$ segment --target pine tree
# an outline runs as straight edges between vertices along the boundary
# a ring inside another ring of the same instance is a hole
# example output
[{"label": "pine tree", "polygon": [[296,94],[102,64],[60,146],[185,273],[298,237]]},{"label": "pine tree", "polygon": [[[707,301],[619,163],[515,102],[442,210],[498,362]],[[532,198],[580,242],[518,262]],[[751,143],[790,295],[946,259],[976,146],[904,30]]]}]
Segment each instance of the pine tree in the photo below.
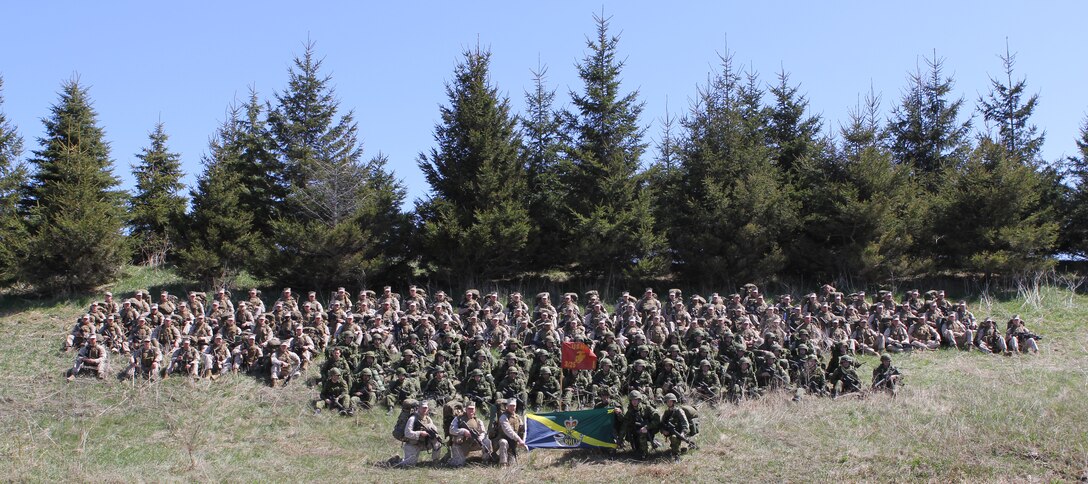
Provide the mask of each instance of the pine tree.
[{"label": "pine tree", "polygon": [[180,155],[169,151],[167,145],[168,138],[163,123],[159,122],[149,135],[150,145],[135,156],[141,161],[132,167],[136,180],[136,193],[130,201],[130,232],[139,262],[151,266],[159,266],[175,251],[178,240],[177,229],[184,215],[187,201],[178,193],[182,189]]},{"label": "pine tree", "polygon": [[1071,254],[1083,259],[1088,257],[1088,117],[1081,126],[1080,137],[1076,141],[1078,154],[1067,159],[1065,172],[1071,186],[1064,195],[1060,210],[1062,217],[1060,247],[1063,252]]},{"label": "pine tree", "polygon": [[418,163],[431,186],[432,196],[419,204],[420,234],[427,261],[446,281],[459,276],[467,283],[478,277],[489,278],[510,276],[520,269],[526,258],[532,229],[529,219],[526,169],[519,157],[520,139],[517,133],[517,119],[510,114],[509,101],[500,95],[489,79],[490,52],[477,49],[464,52],[464,60],[456,66],[453,81],[446,86],[449,105],[440,107],[441,122],[436,125],[434,137],[437,146],[420,156]]},{"label": "pine tree", "polygon": [[900,105],[893,111],[888,126],[892,152],[897,162],[911,166],[915,174],[931,192],[938,186],[941,175],[959,167],[965,162],[970,151],[969,135],[970,121],[960,121],[959,116],[963,103],[963,98],[952,100],[948,99],[954,84],[952,78],[943,76],[943,59],[938,59],[935,54],[932,60],[926,59],[929,70],[928,76],[919,70],[910,76],[910,87],[903,97]]},{"label": "pine tree", "polygon": [[789,84],[789,74],[782,70],[778,75],[778,84],[768,89],[776,102],[768,109],[768,136],[771,147],[775,150],[776,163],[780,169],[787,173],[793,173],[795,164],[808,157],[817,155],[820,143],[818,139],[823,124],[819,115],[811,115],[807,113],[808,101],[805,96],[798,94],[799,86]]},{"label": "pine tree", "polygon": [[353,110],[339,115],[339,102],[327,76],[320,73],[321,61],[315,58],[314,43],[308,43],[302,57],[295,59],[287,90],[276,96],[277,104],[269,113],[268,126],[283,168],[286,200],[270,227],[275,248],[255,272],[280,283],[321,289],[327,285],[362,284],[381,277],[389,277],[393,269],[405,264],[404,243],[389,242],[403,233],[407,219],[398,207],[403,198],[403,189],[385,170],[385,158],[380,156],[364,163]]},{"label": "pine tree", "polygon": [[259,247],[260,237],[254,229],[253,213],[241,203],[250,190],[242,181],[242,175],[233,169],[241,155],[239,148],[239,137],[243,134],[238,108],[232,108],[228,116],[209,143],[209,150],[202,160],[204,170],[191,192],[192,206],[187,218],[183,235],[185,244],[178,254],[178,269],[181,274],[214,287],[231,287],[239,274],[250,262]]},{"label": "pine tree", "polygon": [[[26,223],[19,209],[19,202],[22,186],[26,183],[27,171],[21,160],[23,145],[22,137],[18,133],[15,126],[11,124],[2,110],[0,110],[0,286],[7,286],[17,279],[21,261],[26,254]],[[0,107],[3,103],[3,78],[0,76]]]},{"label": "pine tree", "polygon": [[86,290],[111,281],[120,273],[122,265],[129,258],[129,250],[122,229],[125,222],[125,195],[117,189],[120,181],[113,175],[109,149],[84,87],[74,79],[63,84],[59,102],[52,107],[50,116],[44,119],[45,133],[31,161],[35,168],[24,203],[29,213],[29,252],[24,268],[24,280],[43,290]]},{"label": "pine tree", "polygon": [[1046,268],[1054,263],[1050,257],[1057,242],[1058,228],[1050,208],[1042,205],[1043,179],[1035,169],[1008,152],[1003,144],[983,136],[964,167],[947,178],[935,203],[935,249],[941,269],[972,270],[988,275],[996,274],[1013,275]]},{"label": "pine tree", "polygon": [[625,63],[617,57],[618,37],[608,33],[608,18],[594,15],[598,35],[585,41],[589,52],[577,67],[584,86],[583,93],[570,92],[575,111],[563,113],[565,130],[570,139],[563,181],[569,188],[568,206],[573,215],[568,227],[567,240],[572,241],[570,255],[576,271],[595,277],[649,278],[664,274],[668,265],[666,238],[656,231],[650,190],[646,173],[640,169],[641,157],[647,146],[643,140],[644,130],[638,123],[644,104],[638,98],[638,90],[622,95],[620,73]]},{"label": "pine tree", "polygon": [[858,278],[862,281],[881,282],[917,275],[930,267],[928,260],[916,253],[916,228],[920,226],[928,212],[927,198],[918,198],[917,193],[921,190],[911,178],[909,166],[896,164],[886,143],[880,120],[880,97],[871,91],[862,103],[850,111],[848,124],[840,128],[841,147],[832,158],[820,162],[820,178],[815,184],[814,197],[805,203],[805,211],[810,214],[819,213],[821,218],[808,217],[805,230],[820,246],[808,248],[813,256],[797,268],[829,279],[842,278]]},{"label": "pine tree", "polygon": [[774,162],[774,153],[766,144],[767,120],[757,76],[750,72],[742,83],[742,74],[734,68],[731,54],[721,55],[721,67],[699,91],[691,110],[682,121],[684,132],[679,149],[680,169],[679,194],[684,196],[684,202],[668,232],[678,271],[689,281],[715,285],[740,281],[767,280],[785,267],[786,259],[782,242],[797,228],[796,209],[783,173]]},{"label": "pine tree", "polygon": [[1006,79],[990,78],[991,89],[987,96],[979,98],[979,109],[987,123],[994,123],[998,126],[997,140],[1005,149],[1009,155],[1026,163],[1037,165],[1039,154],[1045,138],[1045,133],[1040,133],[1038,127],[1030,123],[1030,118],[1038,104],[1038,94],[1032,94],[1025,101],[1026,79],[1012,80],[1015,62],[1015,54],[1010,53],[1007,46],[1006,52],[1001,58]]},{"label": "pine tree", "polygon": [[552,106],[556,92],[546,86],[547,67],[541,67],[533,72],[533,89],[525,92],[526,114],[521,118],[522,138],[521,156],[527,173],[526,179],[529,217],[535,225],[535,237],[531,238],[527,251],[530,258],[530,267],[544,271],[553,269],[562,262],[565,244],[563,240],[566,210],[564,206],[568,193],[560,178],[561,154],[564,150],[561,135],[562,124]]},{"label": "pine tree", "polygon": [[[241,106],[241,113],[238,117],[238,128],[234,143],[239,151],[238,156],[232,159],[232,169],[241,177],[240,181],[248,190],[241,195],[242,208],[253,214],[253,227],[264,238],[271,241],[273,234],[271,227],[272,221],[278,218],[284,213],[288,187],[284,178],[285,168],[283,161],[276,155],[276,146],[264,117],[265,112],[256,90],[251,87],[248,101]],[[255,257],[253,261],[259,261],[261,257]]]}]

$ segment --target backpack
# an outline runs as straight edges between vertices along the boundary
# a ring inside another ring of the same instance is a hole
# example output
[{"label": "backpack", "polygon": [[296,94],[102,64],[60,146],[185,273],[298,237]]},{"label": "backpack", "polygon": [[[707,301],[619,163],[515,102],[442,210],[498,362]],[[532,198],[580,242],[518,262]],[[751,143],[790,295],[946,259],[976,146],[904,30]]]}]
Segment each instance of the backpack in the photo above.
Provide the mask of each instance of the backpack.
[{"label": "backpack", "polygon": [[402,442],[407,442],[407,440],[404,433],[407,422],[415,412],[417,403],[413,400],[409,399],[403,402],[400,413],[392,430],[392,434],[395,439]]},{"label": "backpack", "polygon": [[689,429],[688,436],[693,436],[699,433],[698,418],[698,414],[693,405],[683,405],[679,408],[684,412],[689,424]]},{"label": "backpack", "polygon": [[449,429],[454,419],[455,418],[460,416],[463,414],[464,404],[458,400],[452,400],[443,405],[443,433],[445,437],[449,437]]}]

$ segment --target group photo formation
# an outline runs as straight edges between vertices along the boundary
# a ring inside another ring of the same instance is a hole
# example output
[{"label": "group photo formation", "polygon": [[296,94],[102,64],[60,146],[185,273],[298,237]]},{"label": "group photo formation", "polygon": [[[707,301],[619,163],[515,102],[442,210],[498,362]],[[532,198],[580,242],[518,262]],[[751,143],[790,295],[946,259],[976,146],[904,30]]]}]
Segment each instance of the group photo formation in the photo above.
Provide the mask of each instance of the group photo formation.
[{"label": "group photo formation", "polygon": [[22,2],[6,5],[0,61],[0,436],[0,479],[22,482],[1088,482],[1088,118],[1086,2],[942,2],[764,5],[729,2],[517,3],[505,2],[272,2],[177,3]]},{"label": "group photo formation", "polygon": [[[66,377],[70,381],[81,375],[149,381],[170,377],[214,379],[240,374],[258,378],[273,387],[311,384],[320,390],[313,407],[346,416],[373,411],[402,412],[391,433],[403,443],[403,457],[394,464],[413,467],[423,452],[452,466],[464,465],[470,452],[508,466],[520,446],[528,451],[526,412],[612,409],[613,440],[598,442],[604,450],[627,446],[641,460],[668,441],[667,455],[675,459],[696,445],[699,405],[763,398],[860,397],[875,390],[894,394],[905,376],[892,363],[892,354],[943,349],[1005,355],[1038,353],[1040,339],[1017,314],[1005,322],[975,315],[964,301],[949,301],[942,290],[907,290],[899,301],[891,291],[842,293],[829,284],[810,294],[765,296],[755,284],[746,284],[738,293],[685,296],[679,288],[660,296],[650,287],[640,294],[623,291],[615,302],[602,301],[599,292],[524,295],[467,290],[460,298],[410,285],[403,296],[387,285],[380,293],[364,289],[354,296],[342,287],[331,295],[297,294],[285,287],[276,300],[266,302],[257,288],[236,299],[227,291],[188,293],[183,299],[164,291],[156,297],[143,290],[119,300],[110,293],[91,304],[63,341],[62,351],[77,353]],[[858,374],[862,355],[877,357],[868,379]]]}]

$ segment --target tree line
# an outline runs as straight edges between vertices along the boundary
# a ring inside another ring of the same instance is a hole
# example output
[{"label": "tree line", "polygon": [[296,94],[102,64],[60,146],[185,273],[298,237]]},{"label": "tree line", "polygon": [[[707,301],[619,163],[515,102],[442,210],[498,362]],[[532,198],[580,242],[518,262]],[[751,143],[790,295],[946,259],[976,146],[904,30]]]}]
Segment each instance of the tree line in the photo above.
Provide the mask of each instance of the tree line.
[{"label": "tree line", "polygon": [[196,184],[185,193],[179,154],[171,151],[165,125],[157,123],[131,168],[137,181],[132,194],[122,190],[86,87],[77,78],[66,82],[44,122],[45,134],[24,159],[23,140],[0,109],[0,285],[23,283],[42,290],[83,290],[113,281],[125,263],[174,266],[184,276],[214,286],[229,286],[243,270],[271,283],[313,288],[425,280],[448,284],[533,277],[573,277],[614,282],[669,278],[709,285],[797,276],[831,280],[845,276],[875,282],[937,274],[1012,275],[1050,267],[1058,254],[1088,255],[1088,121],[1082,128],[1076,157],[1045,161],[1039,154],[1046,134],[1031,121],[1039,100],[1015,70],[1015,56],[1006,50],[999,75],[973,105],[952,95],[954,81],[936,54],[908,76],[901,98],[886,112],[881,96],[872,92],[835,127],[808,109],[808,99],[784,70],[767,82],[723,53],[683,113],[662,119],[659,139],[651,151],[639,92],[623,86],[624,56],[606,18],[598,17],[577,68],[582,88],[569,91],[570,106],[558,107],[544,67],[534,72],[523,113],[515,113],[489,75],[491,53],[479,46],[465,50],[448,83],[430,147],[416,158],[431,191],[405,211],[406,186],[391,173],[385,154],[364,155],[352,109],[343,109],[312,43],[294,61],[286,88],[266,100],[252,89],[247,100],[230,105],[227,118],[211,136]]}]

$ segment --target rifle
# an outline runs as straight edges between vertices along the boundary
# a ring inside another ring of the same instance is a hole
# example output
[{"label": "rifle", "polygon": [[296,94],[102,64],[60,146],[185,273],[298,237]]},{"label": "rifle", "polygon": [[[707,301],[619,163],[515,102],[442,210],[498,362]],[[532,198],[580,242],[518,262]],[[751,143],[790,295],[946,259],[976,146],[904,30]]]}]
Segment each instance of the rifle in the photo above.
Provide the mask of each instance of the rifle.
[{"label": "rifle", "polygon": [[[697,449],[698,445],[688,437],[682,433],[675,431],[675,427],[670,423],[662,423],[662,430],[667,432],[671,435],[675,435],[683,442],[687,443],[691,449]],[[678,409],[678,411],[684,411]]]},{"label": "rifle", "polygon": [[882,373],[881,378],[877,381],[872,384],[872,389],[878,389],[886,385],[886,383],[890,381],[893,376],[901,375],[899,371],[896,367],[889,367],[889,369]]}]

